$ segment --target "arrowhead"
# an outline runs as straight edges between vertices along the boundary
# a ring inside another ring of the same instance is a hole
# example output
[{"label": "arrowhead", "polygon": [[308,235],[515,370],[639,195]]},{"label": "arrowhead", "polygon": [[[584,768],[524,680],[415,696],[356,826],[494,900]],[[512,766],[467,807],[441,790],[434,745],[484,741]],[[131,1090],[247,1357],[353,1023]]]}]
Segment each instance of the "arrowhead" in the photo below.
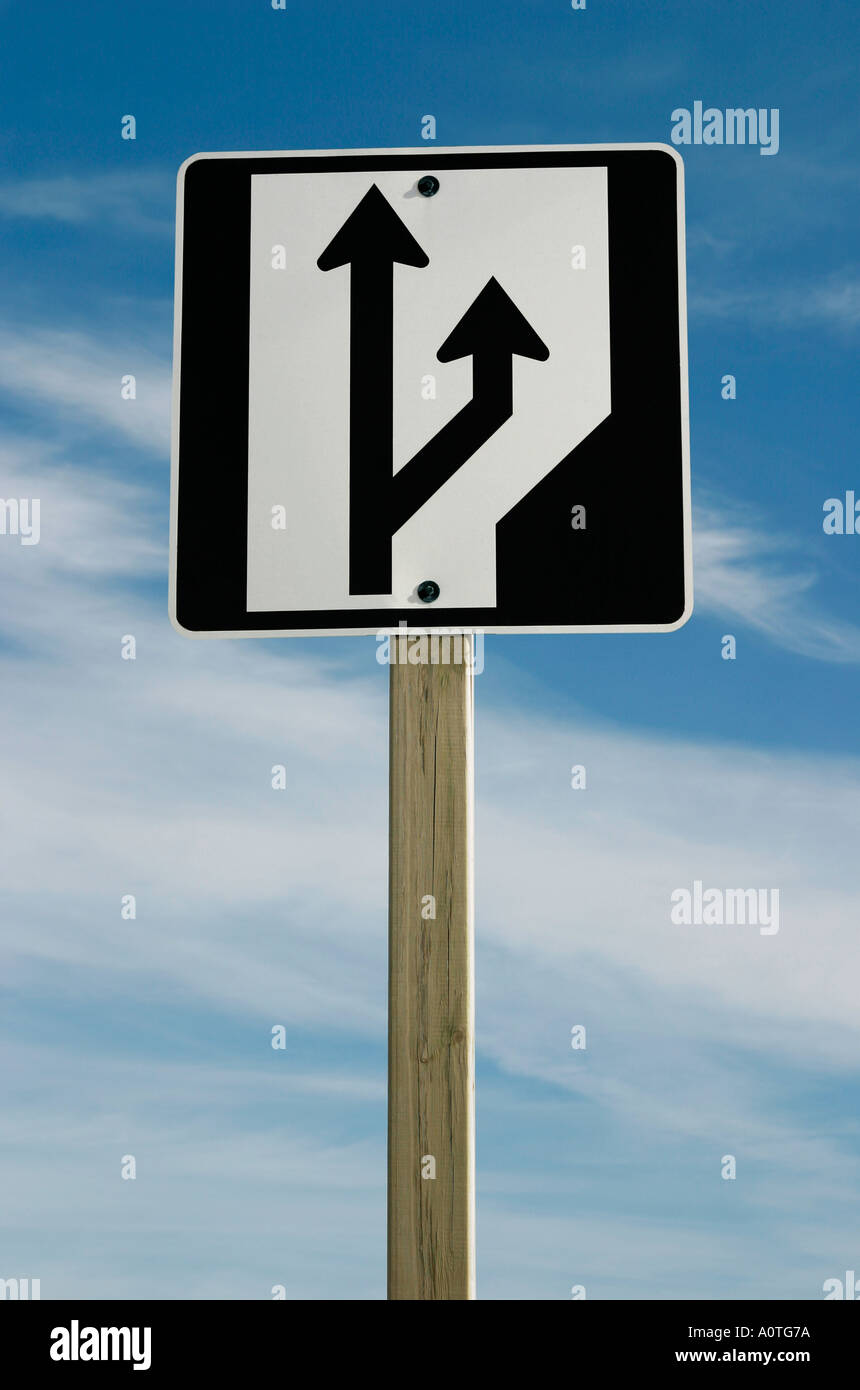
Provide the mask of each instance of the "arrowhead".
[{"label": "arrowhead", "polygon": [[324,272],[355,261],[394,262],[423,268],[429,264],[429,258],[376,185],[374,183],[349,216],[317,261],[318,267]]},{"label": "arrowhead", "polygon": [[549,350],[496,279],[492,277],[474,300],[437,353],[438,360],[444,362],[493,351],[545,361],[549,356]]}]

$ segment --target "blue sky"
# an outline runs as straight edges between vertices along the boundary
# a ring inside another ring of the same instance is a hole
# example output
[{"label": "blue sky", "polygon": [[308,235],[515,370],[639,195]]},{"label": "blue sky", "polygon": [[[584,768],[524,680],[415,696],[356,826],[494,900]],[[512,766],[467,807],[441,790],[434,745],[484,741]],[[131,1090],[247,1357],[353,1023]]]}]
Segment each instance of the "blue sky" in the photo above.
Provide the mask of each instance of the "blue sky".
[{"label": "blue sky", "polygon": [[[0,494],[43,500],[39,546],[1,536],[0,707],[4,723],[3,1106],[1,1277],[41,1277],[43,1296],[264,1298],[281,1282],[293,1299],[384,1297],[386,681],[370,640],[189,643],[166,620],[167,516],[175,172],[197,150],[419,146],[421,115],[436,115],[439,145],[668,140],[675,107],[779,107],[781,148],[686,147],[696,614],[682,632],[664,636],[489,638],[478,686],[478,1291],[484,1299],[565,1299],[574,1283],[596,1298],[820,1297],[822,1281],[858,1264],[857,1049],[860,538],[822,533],[824,499],[857,490],[858,183],[857,18],[851,5],[649,3],[400,5],[179,3],[0,6],[3,55],[0,194]],[[668,894],[691,882],[781,889],[780,933],[672,926]],[[137,893],[138,920],[120,921],[120,895]],[[571,1052],[570,1027],[587,1023],[589,1050]],[[571,763],[588,766],[588,791],[570,790]],[[120,401],[119,377],[137,374],[138,400]],[[288,791],[272,793],[269,767],[287,765]],[[136,634],[138,660],[120,661],[122,634]],[[738,1179],[720,1180],[722,1154],[737,1155]],[[119,1179],[124,1153],[137,1156],[136,1182]],[[123,114],[136,115],[137,141],[119,139]],[[737,661],[721,660],[722,634],[737,636]],[[287,1026],[286,1052],[268,1045],[274,1023]],[[737,376],[737,400],[720,399],[723,374]]]}]

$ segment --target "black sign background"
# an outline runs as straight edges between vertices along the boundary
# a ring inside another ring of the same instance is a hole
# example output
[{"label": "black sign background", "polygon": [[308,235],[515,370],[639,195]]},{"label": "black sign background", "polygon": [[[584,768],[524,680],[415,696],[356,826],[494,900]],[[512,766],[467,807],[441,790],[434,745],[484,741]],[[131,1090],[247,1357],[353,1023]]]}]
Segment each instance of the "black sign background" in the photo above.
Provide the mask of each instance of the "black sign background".
[{"label": "black sign background", "polygon": [[[678,263],[678,168],[672,151],[647,147],[616,150],[525,149],[516,151],[430,151],[198,157],[186,165],[184,179],[180,363],[178,488],[175,516],[175,621],[190,633],[389,629],[403,622],[414,628],[496,629],[670,627],[689,615],[685,579],[684,485]],[[405,608],[249,613],[246,607],[251,176],[260,173],[467,169],[543,167],[607,167],[612,413],[497,524],[497,606],[493,608]],[[586,530],[571,529],[571,507],[586,507]]]}]

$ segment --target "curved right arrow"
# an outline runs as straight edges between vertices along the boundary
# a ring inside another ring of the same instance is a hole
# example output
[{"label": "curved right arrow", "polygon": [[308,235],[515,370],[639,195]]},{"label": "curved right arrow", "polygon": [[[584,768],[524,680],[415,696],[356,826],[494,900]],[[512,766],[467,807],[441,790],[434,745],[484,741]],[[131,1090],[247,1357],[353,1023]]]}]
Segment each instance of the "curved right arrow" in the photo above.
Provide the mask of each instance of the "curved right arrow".
[{"label": "curved right arrow", "polygon": [[394,475],[391,517],[393,535],[513,414],[513,356],[522,356],[545,362],[549,356],[549,350],[498,282],[493,276],[475,299],[436,354],[439,361],[446,362],[469,356],[473,359],[472,399],[410,460]]}]

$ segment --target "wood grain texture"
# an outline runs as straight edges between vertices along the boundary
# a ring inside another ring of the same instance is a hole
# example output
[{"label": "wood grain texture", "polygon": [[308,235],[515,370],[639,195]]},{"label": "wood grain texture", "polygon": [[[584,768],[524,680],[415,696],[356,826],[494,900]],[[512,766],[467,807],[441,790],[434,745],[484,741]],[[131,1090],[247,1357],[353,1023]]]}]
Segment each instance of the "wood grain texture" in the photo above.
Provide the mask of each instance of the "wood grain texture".
[{"label": "wood grain texture", "polygon": [[[474,1298],[473,736],[473,672],[468,660],[449,664],[407,663],[405,637],[390,640],[399,658],[390,671],[389,1048],[388,1189],[388,1299],[455,1300]],[[435,917],[422,917],[422,900],[435,898]],[[435,1159],[435,1178],[421,1176],[427,1156]]]}]

